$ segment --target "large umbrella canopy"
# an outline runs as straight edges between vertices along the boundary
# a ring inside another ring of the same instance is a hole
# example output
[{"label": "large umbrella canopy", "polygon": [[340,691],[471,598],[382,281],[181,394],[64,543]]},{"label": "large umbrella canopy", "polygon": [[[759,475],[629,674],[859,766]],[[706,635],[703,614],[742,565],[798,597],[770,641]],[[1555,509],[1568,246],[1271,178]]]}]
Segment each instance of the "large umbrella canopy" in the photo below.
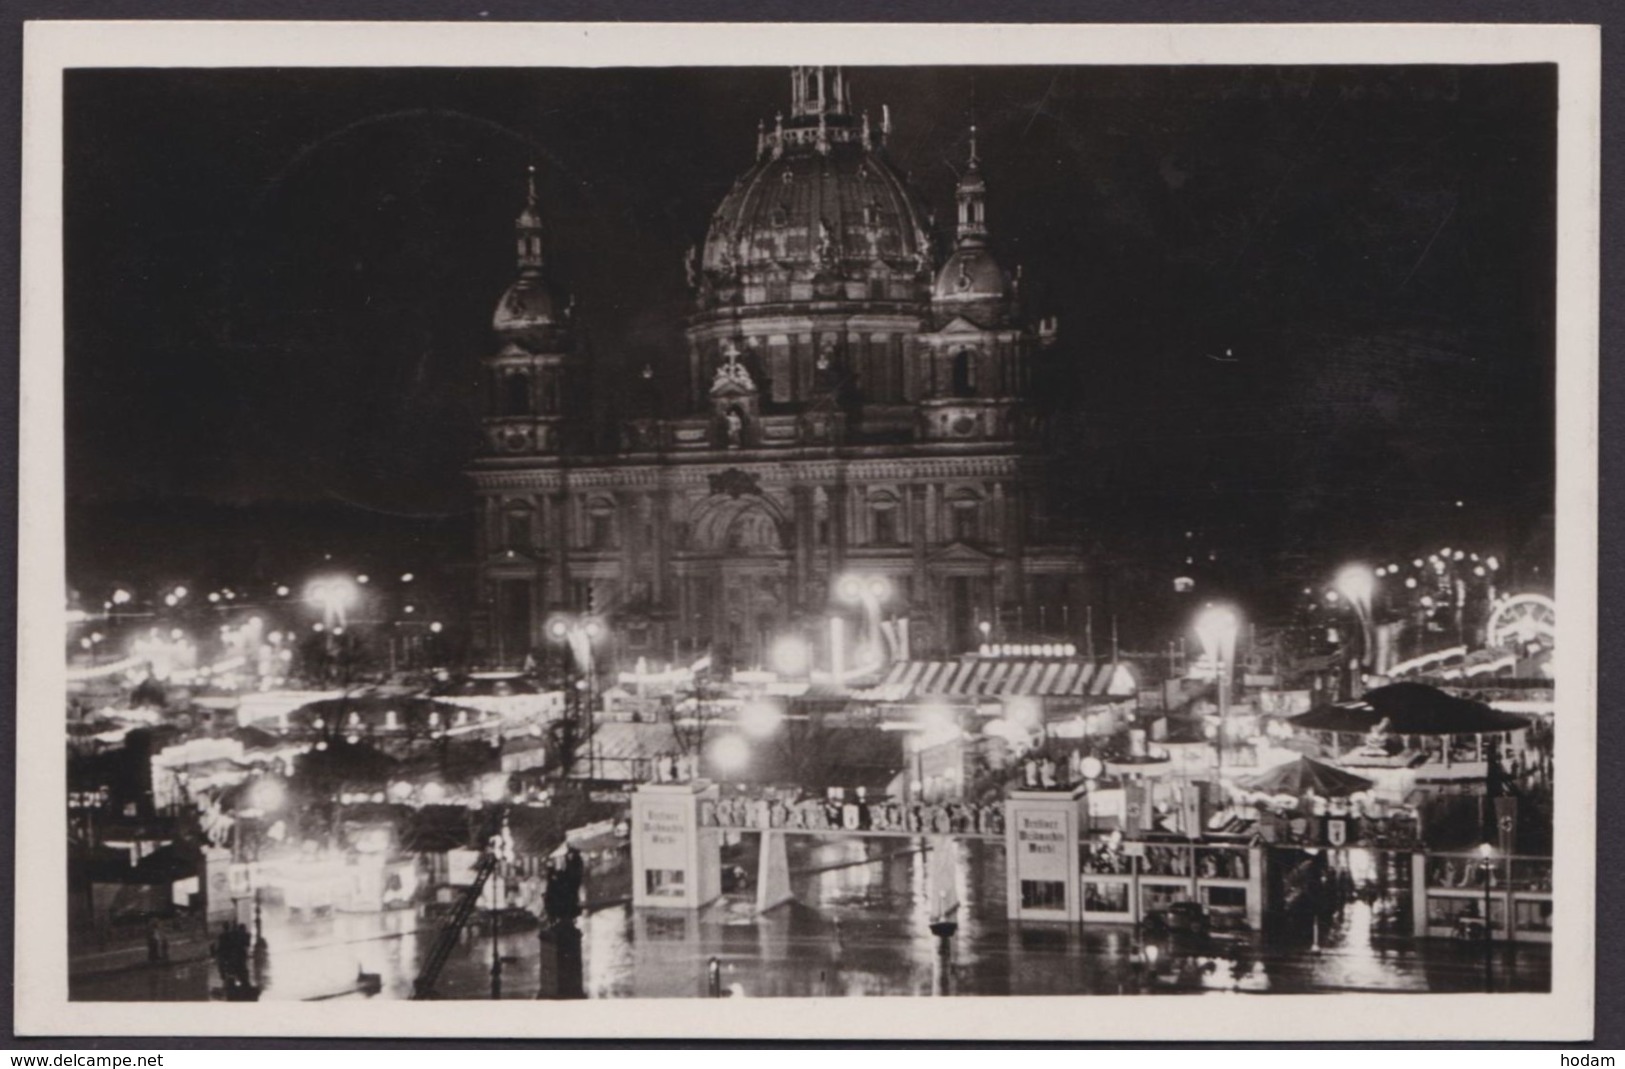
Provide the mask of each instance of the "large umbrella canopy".
[{"label": "large umbrella canopy", "polygon": [[1311,793],[1324,798],[1346,797],[1369,789],[1374,785],[1374,781],[1305,756],[1242,779],[1238,782],[1244,788],[1269,794],[1284,794],[1302,797]]},{"label": "large umbrella canopy", "polygon": [[[363,733],[390,730],[397,730],[412,734],[428,734],[434,726],[449,728],[454,724],[457,710],[428,697],[404,695],[362,694],[314,701],[300,707],[289,716],[290,725],[297,730],[313,730],[319,718],[325,730],[343,732],[353,729]],[[478,719],[478,714],[469,712],[471,718]]]},{"label": "large umbrella canopy", "polygon": [[466,697],[506,697],[524,695],[535,695],[544,693],[544,689],[531,680],[519,675],[481,673],[437,684],[431,692],[433,696],[449,698]]},{"label": "large umbrella canopy", "polygon": [[1441,735],[1506,732],[1526,727],[1529,721],[1525,717],[1494,709],[1482,703],[1454,696],[1425,684],[1403,682],[1372,689],[1359,701],[1322,706],[1288,720],[1295,729],[1365,734],[1386,720],[1384,731],[1398,735]]},{"label": "large umbrella canopy", "polygon": [[563,713],[563,703],[557,692],[551,692],[534,681],[518,675],[504,674],[477,674],[449,681],[436,685],[430,693],[436,701],[488,714],[495,714],[506,720],[533,720]]}]

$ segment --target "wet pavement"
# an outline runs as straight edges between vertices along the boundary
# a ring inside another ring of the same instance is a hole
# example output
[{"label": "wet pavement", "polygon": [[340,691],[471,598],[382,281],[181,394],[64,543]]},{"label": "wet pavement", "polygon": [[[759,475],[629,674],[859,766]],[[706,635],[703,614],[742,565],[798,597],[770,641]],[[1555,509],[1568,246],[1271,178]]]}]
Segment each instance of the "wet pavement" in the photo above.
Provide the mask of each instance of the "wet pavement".
[{"label": "wet pavement", "polygon": [[[1357,902],[1315,942],[1248,935],[1145,941],[1129,925],[1018,925],[1006,919],[1002,845],[966,843],[959,862],[961,908],[957,933],[946,943],[929,934],[924,856],[904,841],[804,840],[792,856],[794,901],[759,917],[748,894],[730,895],[698,914],[610,906],[582,916],[579,989],[589,998],[708,997],[714,992],[753,997],[1118,994],[1123,993],[1409,992],[1485,990],[1484,948],[1445,940],[1397,939],[1376,934],[1370,906]],[[259,978],[266,1001],[369,997],[357,989],[359,974],[377,974],[383,998],[409,998],[420,960],[434,941],[435,927],[410,910],[293,919],[274,907],[265,911],[265,932],[270,948]],[[71,997],[92,1000],[201,1000],[220,997],[221,981],[211,962],[199,960],[75,975]],[[499,935],[502,998],[556,997],[560,981],[555,947],[534,927]],[[491,942],[487,931],[467,931],[447,961],[436,990],[443,999],[491,998]],[[1491,958],[1491,982],[1495,991],[1540,991],[1550,988],[1550,954],[1544,945],[1495,946]],[[599,898],[618,889],[588,887]]]}]

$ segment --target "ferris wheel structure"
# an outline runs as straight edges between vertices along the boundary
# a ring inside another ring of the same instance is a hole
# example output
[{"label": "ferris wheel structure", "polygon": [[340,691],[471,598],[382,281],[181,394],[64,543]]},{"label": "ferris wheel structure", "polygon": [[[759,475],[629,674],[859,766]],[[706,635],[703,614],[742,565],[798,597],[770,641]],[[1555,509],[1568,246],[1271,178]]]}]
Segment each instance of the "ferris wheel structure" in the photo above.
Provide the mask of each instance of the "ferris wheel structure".
[{"label": "ferris wheel structure", "polygon": [[1486,627],[1486,643],[1491,648],[1527,653],[1536,645],[1548,649],[1555,648],[1556,605],[1547,595],[1527,593],[1508,596],[1499,600],[1492,609]]}]

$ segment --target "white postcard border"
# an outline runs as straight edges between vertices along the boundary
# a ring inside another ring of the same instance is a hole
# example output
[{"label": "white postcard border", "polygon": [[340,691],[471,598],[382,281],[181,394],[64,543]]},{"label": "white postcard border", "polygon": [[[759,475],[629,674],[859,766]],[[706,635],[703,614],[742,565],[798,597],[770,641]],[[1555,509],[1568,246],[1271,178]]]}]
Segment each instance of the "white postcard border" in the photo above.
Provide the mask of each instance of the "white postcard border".
[{"label": "white postcard border", "polygon": [[[30,22],[25,29],[17,739],[16,1030],[20,1035],[227,1035],[385,1037],[689,1037],[966,1039],[1583,1040],[1593,1032],[1596,722],[1597,403],[1600,33],[1587,25],[1416,25],[1032,25],[148,22]],[[66,850],[61,721],[65,681],[61,632],[38,624],[60,614],[64,599],[62,188],[62,71],[73,67],[556,66],[763,66],[810,62],[875,65],[1559,63],[1557,598],[1560,614],[1556,813],[1555,926],[1551,994],[1316,995],[1190,999],[1124,996],[535,1002],[172,1004],[67,1001]]]}]

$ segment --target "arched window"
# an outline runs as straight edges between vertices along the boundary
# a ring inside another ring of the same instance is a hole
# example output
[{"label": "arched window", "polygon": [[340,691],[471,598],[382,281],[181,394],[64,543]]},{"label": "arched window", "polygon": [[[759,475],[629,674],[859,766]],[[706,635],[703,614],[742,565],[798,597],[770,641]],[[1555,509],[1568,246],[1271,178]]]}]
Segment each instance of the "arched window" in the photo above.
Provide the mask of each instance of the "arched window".
[{"label": "arched window", "polygon": [[954,396],[965,397],[974,396],[976,392],[975,351],[971,349],[960,349],[953,354],[952,363],[952,389]]},{"label": "arched window", "polygon": [[613,503],[602,499],[598,499],[589,503],[587,511],[587,538],[588,548],[598,550],[613,548],[615,540],[614,509]]},{"label": "arched window", "polygon": [[523,505],[514,505],[509,507],[505,519],[505,540],[506,548],[515,549],[529,549],[532,544],[532,511]]},{"label": "arched window", "polygon": [[953,501],[951,509],[951,527],[954,541],[973,543],[981,540],[981,509],[979,500],[968,496]]},{"label": "arched window", "polygon": [[504,414],[512,416],[527,415],[531,413],[530,382],[529,377],[522,372],[514,371],[504,375],[503,387]]},{"label": "arched window", "polygon": [[870,497],[872,543],[879,546],[893,546],[900,544],[900,512],[898,498],[888,493],[880,493]]}]

